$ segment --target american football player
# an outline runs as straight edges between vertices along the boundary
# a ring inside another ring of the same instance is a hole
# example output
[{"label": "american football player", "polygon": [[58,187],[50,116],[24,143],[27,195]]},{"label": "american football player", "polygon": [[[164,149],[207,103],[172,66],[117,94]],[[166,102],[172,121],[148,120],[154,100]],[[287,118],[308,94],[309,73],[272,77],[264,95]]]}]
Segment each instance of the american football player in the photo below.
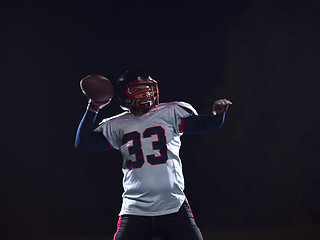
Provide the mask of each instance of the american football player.
[{"label": "american football player", "polygon": [[94,129],[95,120],[99,111],[109,103],[111,99],[103,103],[98,103],[89,99],[88,107],[78,128],[75,143],[76,150],[90,152],[101,152],[116,149],[122,152],[123,164],[123,200],[114,240],[151,240],[154,235],[167,240],[198,240],[203,239],[200,230],[196,224],[184,191],[184,180],[181,160],[179,156],[180,143],[180,137],[183,133],[190,134],[210,133],[218,130],[224,122],[225,114],[232,103],[226,99],[221,99],[214,102],[212,113],[205,115],[198,115],[197,111],[189,104],[184,102],[174,102],[160,103],[158,84],[149,74],[137,70],[125,72],[118,80],[115,87],[116,93],[124,110],[121,114],[105,119]]}]

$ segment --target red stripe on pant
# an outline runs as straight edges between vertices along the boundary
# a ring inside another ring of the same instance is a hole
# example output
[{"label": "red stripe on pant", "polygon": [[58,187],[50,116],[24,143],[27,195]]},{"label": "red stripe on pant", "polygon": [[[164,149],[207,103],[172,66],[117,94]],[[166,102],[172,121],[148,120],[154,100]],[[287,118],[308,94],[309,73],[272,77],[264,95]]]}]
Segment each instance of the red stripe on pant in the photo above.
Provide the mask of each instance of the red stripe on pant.
[{"label": "red stripe on pant", "polygon": [[[186,198],[186,202],[189,208],[191,214],[195,222],[195,220],[195,219],[192,211],[189,203],[187,199]],[[201,232],[200,230],[200,234],[203,240],[203,237]],[[197,227],[198,227],[196,223],[196,221],[195,223]]]},{"label": "red stripe on pant", "polygon": [[117,235],[118,234],[122,219],[122,216],[119,216],[118,222],[117,225],[117,231],[115,232],[113,240],[115,240]]}]

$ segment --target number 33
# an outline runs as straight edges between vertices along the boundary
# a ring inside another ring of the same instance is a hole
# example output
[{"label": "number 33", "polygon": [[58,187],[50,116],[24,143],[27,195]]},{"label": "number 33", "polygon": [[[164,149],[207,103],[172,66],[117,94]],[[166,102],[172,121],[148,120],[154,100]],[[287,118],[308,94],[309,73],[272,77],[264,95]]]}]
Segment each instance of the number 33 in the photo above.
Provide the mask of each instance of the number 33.
[{"label": "number 33", "polygon": [[[159,126],[155,127],[151,127],[146,129],[143,133],[143,138],[149,138],[154,135],[157,135],[158,141],[152,141],[153,150],[159,150],[160,154],[159,156],[152,154],[146,156],[147,162],[153,165],[162,164],[166,163],[168,159],[166,141],[165,132],[163,128]],[[129,170],[132,170],[137,168],[141,168],[145,161],[144,155],[142,150],[141,139],[141,134],[136,131],[125,134],[122,138],[122,143],[123,145],[132,140],[132,146],[128,147],[129,155],[135,155],[136,161],[128,160],[126,161],[126,165]]]}]

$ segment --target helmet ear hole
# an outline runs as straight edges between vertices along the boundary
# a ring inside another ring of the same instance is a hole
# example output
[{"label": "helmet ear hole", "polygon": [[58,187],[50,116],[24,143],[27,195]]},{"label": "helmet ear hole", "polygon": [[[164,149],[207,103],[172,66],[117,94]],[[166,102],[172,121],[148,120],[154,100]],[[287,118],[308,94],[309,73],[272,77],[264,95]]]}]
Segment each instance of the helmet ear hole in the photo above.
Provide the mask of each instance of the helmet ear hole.
[{"label": "helmet ear hole", "polygon": [[133,101],[132,99],[125,99],[126,106],[127,105],[131,105]]}]

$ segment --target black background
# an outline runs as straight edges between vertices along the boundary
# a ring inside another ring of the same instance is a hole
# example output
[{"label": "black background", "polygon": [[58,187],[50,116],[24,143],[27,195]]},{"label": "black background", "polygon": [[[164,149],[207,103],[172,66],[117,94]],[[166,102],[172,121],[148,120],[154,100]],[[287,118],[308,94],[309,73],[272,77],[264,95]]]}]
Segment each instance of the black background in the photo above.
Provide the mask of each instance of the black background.
[{"label": "black background", "polygon": [[[112,234],[115,230],[117,217],[121,204],[121,156],[115,151],[99,154],[84,154],[73,149],[75,133],[86,107],[87,100],[80,90],[78,81],[90,74],[102,74],[113,81],[126,70],[137,67],[145,69],[159,84],[161,102],[181,100],[191,103],[202,114],[210,112],[214,99],[228,97],[233,103],[223,126],[217,133],[205,135],[184,135],[181,152],[186,183],[186,192],[199,226],[206,232],[224,230],[316,226],[320,224],[319,161],[319,113],[318,100],[320,85],[320,64],[319,1],[293,2],[274,1],[172,2],[102,1],[34,2],[1,2],[1,69],[2,111],[1,150],[1,239],[51,239],[56,237]],[[98,120],[122,112],[115,100],[100,112]]]}]

